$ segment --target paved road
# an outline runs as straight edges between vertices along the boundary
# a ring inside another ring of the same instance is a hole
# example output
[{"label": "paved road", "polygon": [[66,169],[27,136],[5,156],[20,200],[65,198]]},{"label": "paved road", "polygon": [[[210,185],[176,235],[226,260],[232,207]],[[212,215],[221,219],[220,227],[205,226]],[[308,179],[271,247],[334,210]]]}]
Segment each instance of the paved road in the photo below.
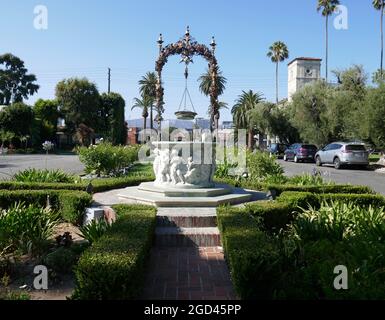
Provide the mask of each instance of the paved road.
[{"label": "paved road", "polygon": [[310,164],[306,163],[296,164],[292,162],[285,162],[279,159],[279,163],[284,167],[286,175],[290,176],[299,175],[305,173],[312,173],[313,169],[316,168],[323,172],[325,175],[325,179],[333,181],[337,183],[343,184],[364,185],[370,187],[377,192],[385,195],[385,174],[377,173],[373,171],[357,169],[353,170],[351,169],[347,169],[337,170],[329,166],[325,166],[321,168],[316,167],[315,164]]},{"label": "paved road", "polygon": [[77,174],[82,173],[84,169],[83,165],[79,162],[78,156],[72,155],[5,155],[0,155],[0,180],[8,179],[14,174],[19,171],[30,168],[45,169],[61,169],[69,173]]}]

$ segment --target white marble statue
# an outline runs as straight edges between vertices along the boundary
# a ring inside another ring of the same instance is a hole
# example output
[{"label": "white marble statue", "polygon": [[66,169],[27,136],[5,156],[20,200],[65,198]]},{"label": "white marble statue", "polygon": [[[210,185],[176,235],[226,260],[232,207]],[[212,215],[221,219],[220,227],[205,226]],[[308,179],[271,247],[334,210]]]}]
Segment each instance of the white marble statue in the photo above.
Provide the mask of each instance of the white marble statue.
[{"label": "white marble statue", "polygon": [[185,180],[184,176],[187,172],[187,166],[183,158],[179,155],[177,150],[172,150],[171,154],[170,167],[170,174],[172,183],[176,185],[176,184],[180,183],[185,184]]}]

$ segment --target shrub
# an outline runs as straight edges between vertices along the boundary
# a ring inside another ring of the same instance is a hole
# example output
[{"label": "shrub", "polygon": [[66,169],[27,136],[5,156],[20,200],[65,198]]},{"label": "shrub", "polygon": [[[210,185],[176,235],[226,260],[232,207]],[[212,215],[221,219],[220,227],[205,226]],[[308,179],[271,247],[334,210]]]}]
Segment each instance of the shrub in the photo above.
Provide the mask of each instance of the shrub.
[{"label": "shrub", "polygon": [[102,219],[98,221],[97,220],[93,220],[87,225],[81,227],[80,230],[81,234],[79,235],[81,236],[85,239],[91,244],[98,240],[99,239],[110,229],[112,225],[111,225],[104,219]]},{"label": "shrub", "polygon": [[44,170],[32,169],[28,169],[17,173],[14,175],[13,180],[18,182],[37,183],[75,183],[76,180],[75,177],[66,173],[61,170]]},{"label": "shrub", "polygon": [[121,300],[134,299],[138,298],[141,293],[144,277],[146,271],[145,264],[151,247],[155,229],[156,212],[155,208],[145,206],[123,205],[113,207],[117,213],[118,218],[111,228],[82,255],[76,268],[76,272],[77,286],[73,298],[84,300]]},{"label": "shrub", "polygon": [[87,173],[94,173],[98,175],[118,175],[120,170],[127,167],[137,161],[138,151],[138,147],[120,146],[114,146],[107,142],[88,147],[82,147],[78,149],[80,161],[85,165],[85,169]]},{"label": "shrub", "polygon": [[275,158],[266,153],[260,152],[247,152],[247,166],[249,173],[250,179],[258,181],[262,181],[269,177],[274,176],[282,177],[284,173],[284,169],[277,163]]},{"label": "shrub", "polygon": [[3,249],[8,247],[10,251],[19,250],[23,253],[37,253],[41,252],[50,236],[52,236],[54,228],[58,221],[57,216],[51,210],[32,205],[27,206],[21,203],[19,203],[6,210],[3,210],[0,214],[0,251]]},{"label": "shrub", "polygon": [[70,273],[78,260],[78,256],[72,249],[62,247],[47,255],[43,260],[44,265],[58,273]]},{"label": "shrub", "polygon": [[53,210],[60,213],[61,217],[65,220],[71,223],[76,224],[80,223],[82,220],[85,208],[91,204],[92,197],[88,194],[84,192],[80,192],[61,190],[15,190],[17,191],[0,190],[0,208],[6,209],[13,206],[15,203],[22,202],[28,205],[35,205],[41,207],[46,207],[48,196]]}]

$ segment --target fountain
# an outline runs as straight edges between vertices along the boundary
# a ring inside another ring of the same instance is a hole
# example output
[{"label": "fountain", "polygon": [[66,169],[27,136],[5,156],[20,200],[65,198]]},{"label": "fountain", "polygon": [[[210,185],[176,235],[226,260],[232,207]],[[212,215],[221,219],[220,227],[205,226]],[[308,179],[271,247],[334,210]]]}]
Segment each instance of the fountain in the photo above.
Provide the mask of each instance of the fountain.
[{"label": "fountain", "polygon": [[[159,207],[215,207],[221,204],[235,204],[247,202],[252,199],[252,194],[240,189],[233,188],[226,185],[216,185],[213,179],[216,168],[216,144],[213,140],[211,135],[203,134],[200,138],[190,141],[158,141],[152,142],[152,152],[154,156],[153,168],[156,178],[154,182],[143,183],[138,187],[127,188],[118,197],[142,203],[155,205]],[[187,88],[188,70],[188,65],[193,62],[192,58],[195,54],[202,56],[208,60],[210,73],[212,77],[210,92],[211,110],[211,125],[213,126],[215,118],[218,114],[218,93],[217,82],[218,70],[217,61],[214,54],[216,46],[214,37],[211,44],[211,50],[204,45],[198,43],[191,38],[188,27],[185,36],[175,44],[171,44],[163,48],[163,39],[161,34],[158,42],[160,50],[159,58],[156,64],[156,69],[158,73],[157,94],[157,107],[159,124],[160,128],[163,109],[163,99],[164,91],[162,87],[161,75],[163,67],[167,61],[169,56],[178,54],[182,56],[182,60],[186,65],[185,72],[186,86],[182,101],[185,101],[184,109],[175,113],[178,119],[193,119],[197,115],[191,102],[193,111],[187,109],[187,96],[191,99]]]}]

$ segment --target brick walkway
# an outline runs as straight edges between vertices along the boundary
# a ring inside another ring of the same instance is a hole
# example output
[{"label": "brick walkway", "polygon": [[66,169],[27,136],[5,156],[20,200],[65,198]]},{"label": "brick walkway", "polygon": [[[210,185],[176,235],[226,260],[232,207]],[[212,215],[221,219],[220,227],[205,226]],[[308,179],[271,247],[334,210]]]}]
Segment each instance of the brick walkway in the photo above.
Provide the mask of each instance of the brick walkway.
[{"label": "brick walkway", "polygon": [[149,268],[146,281],[145,289],[143,293],[143,299],[154,300],[232,300],[236,299],[230,278],[230,275],[224,257],[222,248],[218,247],[203,248],[193,247],[166,248],[154,247],[152,250]]}]

